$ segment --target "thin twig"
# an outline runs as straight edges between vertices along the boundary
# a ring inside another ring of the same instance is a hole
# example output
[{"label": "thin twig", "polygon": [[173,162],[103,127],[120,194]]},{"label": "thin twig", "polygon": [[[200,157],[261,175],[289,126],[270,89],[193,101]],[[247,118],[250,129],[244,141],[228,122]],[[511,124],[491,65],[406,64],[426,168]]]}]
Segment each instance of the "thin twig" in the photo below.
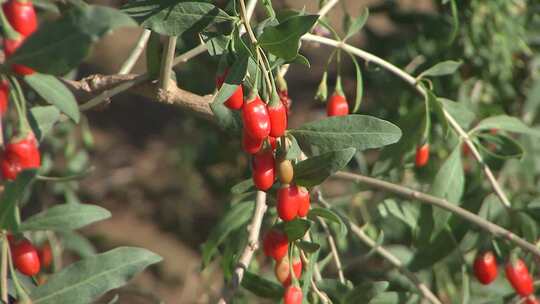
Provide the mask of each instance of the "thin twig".
[{"label": "thin twig", "polygon": [[257,191],[255,211],[250,224],[248,227],[249,235],[247,244],[239,258],[237,265],[234,271],[230,286],[223,289],[222,295],[217,304],[225,304],[232,298],[242,281],[245,272],[248,268],[255,251],[258,249],[259,239],[262,221],[267,208],[266,199],[266,193],[262,191]]},{"label": "thin twig", "polygon": [[323,220],[319,218],[319,222],[325,231],[333,258],[335,264],[338,272],[339,279],[341,283],[345,284],[345,278],[342,265],[337,248],[334,237],[332,235],[330,230],[327,225]]},{"label": "thin twig", "polygon": [[163,90],[167,91],[169,87],[171,78],[171,73],[172,69],[176,47],[177,36],[168,36],[163,51],[160,70],[159,87]]},{"label": "thin twig", "polygon": [[[421,95],[425,97],[427,93],[423,87],[417,83],[417,79],[394,65],[386,61],[381,58],[343,42],[307,33],[301,38],[306,41],[310,41],[332,46],[338,48],[362,58],[368,62],[372,62],[386,69],[402,79],[414,87]],[[444,115],[453,129],[454,129],[464,142],[468,146],[474,157],[482,167],[484,172],[487,177],[490,184],[495,193],[499,198],[505,207],[509,208],[511,205],[509,200],[497,181],[488,165],[484,162],[482,157],[468,135],[451,115],[443,108]]]},{"label": "thin twig", "polygon": [[[394,255],[386,249],[378,244],[372,239],[364,233],[363,229],[348,219],[348,222],[354,234],[365,244],[376,252],[380,256],[388,261],[413,283],[422,294],[424,298],[425,298],[434,304],[441,304],[441,302],[432,292],[415,274],[408,270],[402,262]],[[330,208],[330,205],[324,200],[320,189],[316,188],[318,202],[326,208]]]},{"label": "thin twig", "polygon": [[8,248],[7,239],[4,234],[2,238],[1,263],[1,270],[0,274],[1,286],[1,299],[4,303],[8,303],[8,278],[7,280],[8,272]]},{"label": "thin twig", "polygon": [[314,279],[312,277],[311,279],[311,285],[313,290],[321,300],[323,304],[331,303],[330,302],[329,298],[326,293],[318,289],[318,288]]},{"label": "thin twig", "polygon": [[334,177],[359,182],[381,190],[391,192],[407,198],[436,206],[451,212],[472,223],[497,237],[504,238],[525,250],[530,252],[540,258],[540,249],[508,230],[490,222],[477,215],[458,206],[458,204],[449,202],[447,200],[424,193],[405,187],[381,180],[357,174],[342,172],[338,172]]},{"label": "thin twig", "polygon": [[318,18],[321,18],[327,14],[339,1],[340,0],[330,0],[319,10],[318,14],[320,17]]},{"label": "thin twig", "polygon": [[131,51],[127,58],[122,65],[119,71],[119,75],[124,75],[130,73],[143,51],[152,31],[144,29],[134,47]]}]

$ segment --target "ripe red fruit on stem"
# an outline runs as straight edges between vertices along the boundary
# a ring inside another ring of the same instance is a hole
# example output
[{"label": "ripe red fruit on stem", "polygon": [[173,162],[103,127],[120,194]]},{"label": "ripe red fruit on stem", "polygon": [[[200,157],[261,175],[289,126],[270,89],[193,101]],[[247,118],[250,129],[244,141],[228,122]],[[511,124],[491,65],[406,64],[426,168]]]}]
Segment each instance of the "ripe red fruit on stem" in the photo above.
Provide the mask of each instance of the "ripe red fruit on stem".
[{"label": "ripe red fruit on stem", "polygon": [[[24,41],[24,37],[21,36],[17,39],[4,39],[4,47],[5,57],[7,58],[11,56]],[[26,66],[18,64],[13,64],[11,67],[14,72],[19,75],[23,76],[32,74],[36,71]]]},{"label": "ripe red fruit on stem", "polygon": [[255,154],[260,151],[261,148],[263,144],[263,140],[257,139],[252,138],[245,130],[243,130],[242,141],[242,146],[244,151],[249,154]]},{"label": "ripe red fruit on stem", "polygon": [[299,208],[298,189],[297,185],[285,185],[278,190],[277,199],[277,209],[279,217],[284,221],[291,221],[295,219],[298,215]]},{"label": "ripe red fruit on stem", "polygon": [[250,100],[243,106],[242,111],[243,126],[246,131],[252,138],[257,139],[265,139],[270,133],[271,126],[269,117],[266,105],[257,95],[254,98]]},{"label": "ripe red fruit on stem", "polygon": [[4,13],[12,27],[18,32],[24,36],[28,36],[34,32],[37,28],[37,20],[35,10],[32,1],[9,0],[2,5]]},{"label": "ripe red fruit on stem", "polygon": [[[244,103],[243,89],[242,85],[238,85],[238,86],[234,92],[224,103],[224,105],[231,109],[236,110],[237,110],[241,109]],[[217,77],[216,80],[216,84],[219,90],[223,84],[226,78],[228,72],[228,68],[222,75]]]},{"label": "ripe red fruit on stem", "polygon": [[47,268],[51,265],[53,257],[52,255],[52,251],[49,243],[46,243],[39,249],[38,254],[41,266],[45,268]]},{"label": "ripe red fruit on stem", "polygon": [[532,277],[530,275],[527,267],[521,258],[514,261],[509,260],[505,268],[506,276],[508,280],[516,292],[523,297],[528,296],[532,294],[534,290]]},{"label": "ripe red fruit on stem", "polygon": [[492,251],[487,251],[478,255],[475,260],[473,265],[474,273],[479,282],[485,285],[489,284],[495,280],[497,276],[497,269],[496,258]]},{"label": "ripe red fruit on stem", "polygon": [[[286,256],[277,262],[274,269],[277,280],[285,287],[290,285],[292,281],[292,278],[290,274],[290,269],[289,260],[287,256]],[[295,277],[296,279],[300,278],[302,271],[302,263],[301,259],[297,257],[293,261],[293,265],[292,265]]]},{"label": "ripe red fruit on stem", "polygon": [[429,149],[429,145],[430,144],[426,143],[425,144],[419,147],[417,147],[415,159],[415,164],[418,168],[422,167],[426,165],[429,159],[429,153],[430,153]]},{"label": "ripe red fruit on stem", "polygon": [[298,203],[298,216],[300,217],[304,217],[308,214],[310,206],[310,195],[308,190],[304,187],[298,187],[298,197],[297,195]]},{"label": "ripe red fruit on stem", "polygon": [[299,287],[291,285],[287,287],[284,294],[284,298],[283,300],[284,304],[301,304],[303,299],[303,296],[302,291]]},{"label": "ripe red fruit on stem", "polygon": [[0,84],[0,117],[5,115],[6,111],[7,113],[9,98],[9,83],[6,81],[1,81]]},{"label": "ripe red fruit on stem", "polygon": [[288,251],[288,244],[289,244],[288,240],[287,235],[280,231],[275,229],[271,229],[273,230],[268,231],[263,240],[263,249],[266,256],[271,257],[275,260],[278,261],[285,257]]},{"label": "ripe red fruit on stem", "polygon": [[270,120],[271,128],[270,132],[270,136],[276,137],[280,137],[284,135],[285,131],[287,128],[287,118],[286,107],[279,101],[274,104],[270,104],[268,107],[268,113]]},{"label": "ripe red fruit on stem", "polygon": [[331,117],[332,116],[344,116],[349,114],[349,107],[345,97],[337,93],[334,93],[330,98],[327,103],[327,116]]},{"label": "ripe red fruit on stem", "polygon": [[11,244],[11,253],[14,265],[18,271],[28,276],[32,276],[37,274],[40,270],[40,262],[37,251],[28,239],[24,238],[18,240],[14,240]]},{"label": "ripe red fruit on stem", "polygon": [[253,170],[253,180],[256,187],[260,190],[265,191],[271,188],[274,182],[275,176],[275,171],[274,166],[275,164],[273,152],[271,149],[267,149],[254,155],[252,164]]},{"label": "ripe red fruit on stem", "polygon": [[27,169],[36,169],[40,167],[41,162],[39,150],[37,146],[37,142],[32,132],[30,132],[25,138],[13,141],[7,144],[1,160],[0,166],[2,170],[3,177],[8,180],[14,180],[20,171]]}]

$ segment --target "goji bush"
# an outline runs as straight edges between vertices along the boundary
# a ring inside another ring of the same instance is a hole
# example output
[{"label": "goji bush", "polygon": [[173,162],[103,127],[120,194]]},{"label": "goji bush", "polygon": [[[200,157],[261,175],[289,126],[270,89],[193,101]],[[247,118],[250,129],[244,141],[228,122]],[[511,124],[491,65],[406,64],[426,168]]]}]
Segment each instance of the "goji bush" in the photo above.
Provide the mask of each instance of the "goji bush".
[{"label": "goji bush", "polygon": [[[408,12],[396,1],[386,1],[353,13],[342,0],[320,0],[317,11],[287,9],[270,0],[189,1],[129,0],[115,8],[74,1],[58,2],[7,0],[2,3],[1,17],[3,58],[0,67],[0,130],[2,186],[0,204],[0,299],[5,303],[91,303],[110,290],[123,286],[134,276],[162,258],[143,248],[121,247],[102,253],[88,252],[87,241],[75,230],[112,216],[102,207],[81,202],[77,194],[78,181],[91,173],[91,165],[84,151],[93,144],[85,112],[105,106],[117,94],[127,92],[182,108],[187,113],[215,123],[248,161],[249,176],[235,182],[226,198],[226,210],[202,246],[202,268],[218,264],[224,277],[221,290],[209,296],[216,303],[271,301],[289,304],[310,303],[536,303],[534,280],[540,253],[538,233],[538,119],[536,115],[540,101],[539,6],[535,1],[480,1],[433,0],[430,12]],[[97,41],[109,33],[123,27],[141,27],[144,32],[117,74],[74,79],[72,75],[83,63]],[[319,116],[300,115],[292,94],[298,84],[287,80],[287,72],[298,68],[305,73],[321,73],[319,85],[311,88]],[[173,68],[205,53],[215,72],[203,86],[216,88],[211,94],[201,95],[186,91],[178,77],[194,78],[203,71],[198,67],[179,72]],[[60,194],[66,201],[34,212],[38,186]],[[401,35],[382,35],[369,25],[370,16],[382,14],[398,27]],[[326,47],[332,51],[318,69],[311,67],[309,52]],[[146,48],[146,73],[137,75],[129,73],[142,52]],[[62,255],[67,249],[82,258],[62,268]],[[328,17],[328,11],[341,9],[344,17],[340,25]],[[365,49],[353,45],[360,33],[368,42]],[[73,134],[79,134],[83,143],[72,144]],[[305,120],[292,126],[294,116]],[[219,149],[205,153],[220,154]]]}]

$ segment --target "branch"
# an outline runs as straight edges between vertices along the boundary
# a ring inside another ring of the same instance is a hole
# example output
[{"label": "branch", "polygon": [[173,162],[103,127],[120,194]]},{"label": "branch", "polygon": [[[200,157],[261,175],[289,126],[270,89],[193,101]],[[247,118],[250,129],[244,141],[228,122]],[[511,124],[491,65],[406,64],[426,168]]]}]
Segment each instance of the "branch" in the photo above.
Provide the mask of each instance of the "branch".
[{"label": "branch", "polygon": [[[432,304],[442,304],[441,302],[432,292],[415,274],[408,270],[402,262],[394,255],[386,249],[378,244],[364,233],[363,229],[351,221],[346,219],[354,234],[365,244],[369,247],[373,248],[377,254],[388,261],[413,283],[422,294],[424,298],[428,299]],[[318,202],[328,209],[331,206],[326,202],[322,196],[322,193],[320,189],[316,189],[317,197]]]},{"label": "branch", "polygon": [[235,268],[232,280],[229,287],[223,289],[221,298],[219,299],[218,304],[225,304],[232,298],[242,281],[245,272],[248,268],[255,251],[258,249],[259,237],[262,221],[267,208],[266,201],[266,193],[262,191],[257,191],[256,205],[253,217],[248,229],[249,233],[248,242],[241,255]]},{"label": "branch", "polygon": [[328,241],[333,258],[335,264],[337,269],[340,282],[344,284],[346,283],[342,265],[334,238],[331,233],[329,229],[327,224],[322,220],[319,217],[319,222],[323,228],[327,236]]},{"label": "branch", "polygon": [[128,74],[132,69],[142,53],[149,38],[151,33],[151,31],[147,29],[144,29],[139,38],[135,46],[130,53],[125,61],[122,65],[119,71],[119,74],[122,75]]},{"label": "branch", "polygon": [[391,192],[404,197],[439,207],[459,216],[481,228],[497,237],[504,238],[515,244],[523,249],[532,253],[540,258],[540,249],[508,230],[490,222],[473,213],[466,210],[453,203],[447,201],[447,200],[401,186],[392,183],[377,179],[357,174],[342,172],[338,172],[334,177],[359,182],[384,191]]},{"label": "branch", "polygon": [[[414,87],[422,96],[426,97],[426,91],[417,82],[415,78],[399,68],[381,58],[343,42],[307,33],[302,38],[302,40],[315,42],[335,47],[355,55],[369,62],[372,62],[386,69],[402,79]],[[490,168],[483,160],[479,152],[472,142],[469,136],[449,113],[443,108],[444,115],[453,129],[454,129],[471,151],[474,157],[482,167],[484,172],[487,177],[490,184],[496,195],[498,196],[505,207],[509,208],[511,205],[509,200],[499,184]]]}]

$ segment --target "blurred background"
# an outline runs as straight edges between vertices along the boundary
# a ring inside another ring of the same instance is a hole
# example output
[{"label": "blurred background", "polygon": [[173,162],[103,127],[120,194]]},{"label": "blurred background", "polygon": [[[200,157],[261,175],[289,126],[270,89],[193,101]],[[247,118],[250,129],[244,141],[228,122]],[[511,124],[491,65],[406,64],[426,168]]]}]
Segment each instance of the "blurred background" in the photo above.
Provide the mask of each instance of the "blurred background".
[{"label": "blurred background", "polygon": [[[72,182],[54,185],[56,195],[39,198],[46,204],[63,198],[99,204],[112,211],[113,217],[81,231],[101,251],[124,245],[144,247],[164,257],[163,262],[140,275],[128,286],[107,296],[103,303],[118,293],[121,303],[159,303],[159,298],[167,303],[213,303],[222,285],[219,260],[201,272],[200,247],[230,201],[230,187],[249,176],[248,160],[240,151],[240,140],[224,132],[212,123],[198,119],[176,108],[124,94],[114,98],[107,107],[88,113],[86,122],[75,132],[68,132],[74,127],[66,123],[46,144],[49,151],[61,151],[62,165],[51,168],[51,176],[76,172],[91,165],[95,169],[79,183]],[[368,6],[371,15],[362,33],[350,39],[349,43],[374,53],[415,75],[427,67],[444,60],[462,60],[464,64],[458,74],[441,78],[433,83],[439,96],[463,102],[485,115],[499,113],[528,113],[527,119],[530,124],[536,117],[536,107],[540,102],[540,53],[540,2],[532,0],[479,0],[457,1],[459,22],[458,32],[453,33],[450,5],[437,0],[407,0],[385,1],[343,0],[326,17],[340,32],[344,11],[356,18]],[[311,68],[293,64],[286,78],[293,103],[290,127],[325,116],[325,106],[313,99],[331,50],[327,47],[304,43],[301,52],[311,61]],[[362,64],[364,83],[364,96],[360,112],[396,122],[404,109],[423,104],[409,87],[387,72],[369,64]],[[98,43],[76,78],[98,73],[115,74],[140,35],[140,29],[124,29],[115,32]],[[176,68],[179,87],[201,94],[213,93],[217,62],[205,54]],[[275,8],[318,11],[318,0],[273,0]],[[346,61],[342,65],[344,86],[349,100],[353,100],[356,82],[353,65]],[[324,186],[330,198],[344,193],[341,185],[330,182]],[[189,49],[197,42],[191,37],[179,39],[178,54]],[[134,74],[146,71],[144,54],[135,67]],[[336,64],[330,64],[329,70],[330,91],[335,80]],[[96,4],[120,7],[123,1],[95,1]],[[254,18],[260,20],[264,18],[265,11],[259,7]]]}]

